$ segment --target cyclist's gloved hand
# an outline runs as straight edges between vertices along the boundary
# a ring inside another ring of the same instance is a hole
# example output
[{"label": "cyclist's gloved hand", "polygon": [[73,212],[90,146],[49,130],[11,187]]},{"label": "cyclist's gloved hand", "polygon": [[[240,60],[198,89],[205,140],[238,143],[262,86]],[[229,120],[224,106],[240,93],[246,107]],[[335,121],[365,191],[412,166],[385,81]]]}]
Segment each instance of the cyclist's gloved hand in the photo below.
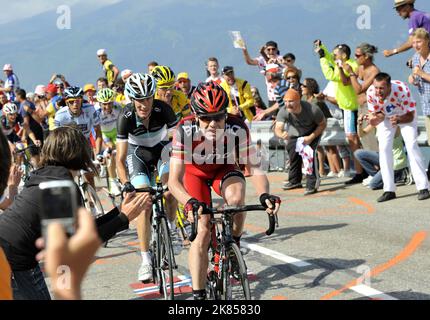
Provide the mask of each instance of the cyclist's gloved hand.
[{"label": "cyclist's gloved hand", "polygon": [[[189,212],[197,212],[197,211],[201,206],[203,209],[203,211],[206,207],[206,204],[202,202],[200,202],[196,199],[194,198],[190,198],[184,206],[184,213],[187,217]],[[192,222],[194,221],[189,221]]]},{"label": "cyclist's gloved hand", "polygon": [[123,187],[122,192],[129,193],[131,193],[135,191],[135,187],[129,182],[126,182]]},{"label": "cyclist's gloved hand", "polygon": [[[260,203],[266,208],[274,210],[276,208],[276,204],[278,204],[277,208],[278,206],[278,209],[281,202],[281,201],[280,197],[273,195],[271,195],[267,193],[264,193],[260,195]],[[269,201],[271,205],[271,208],[269,208],[269,207],[266,200],[270,200]]]}]

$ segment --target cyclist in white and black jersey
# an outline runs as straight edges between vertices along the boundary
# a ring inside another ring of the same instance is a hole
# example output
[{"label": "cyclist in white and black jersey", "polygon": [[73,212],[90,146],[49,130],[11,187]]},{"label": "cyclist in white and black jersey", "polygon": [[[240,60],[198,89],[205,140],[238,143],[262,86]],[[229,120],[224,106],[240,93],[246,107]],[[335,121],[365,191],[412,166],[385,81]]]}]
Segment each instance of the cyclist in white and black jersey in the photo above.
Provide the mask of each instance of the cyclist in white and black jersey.
[{"label": "cyclist in white and black jersey", "polygon": [[[54,122],[55,128],[66,126],[72,124],[76,124],[88,140],[89,147],[91,148],[90,138],[90,134],[93,128],[96,136],[96,144],[95,151],[96,155],[101,154],[102,148],[102,136],[100,126],[100,121],[98,113],[95,110],[94,106],[90,104],[83,104],[83,90],[79,87],[67,87],[64,92],[64,98],[67,105],[56,112]],[[95,188],[94,177],[93,173],[90,172],[85,174],[85,177],[90,184]]]},{"label": "cyclist in white and black jersey", "polygon": [[[164,155],[163,150],[169,152],[169,138],[178,122],[176,115],[168,104],[154,98],[156,87],[156,79],[151,75],[147,74],[135,73],[128,78],[125,87],[125,93],[132,102],[123,109],[118,120],[117,131],[117,170],[120,181],[124,184],[124,192],[134,192],[136,188],[151,186],[151,178],[152,168],[156,167],[162,183],[167,185],[169,168],[168,153]],[[139,216],[137,226],[142,259],[142,263],[138,273],[138,281],[148,282],[152,277],[152,265],[149,251],[150,239],[150,218],[151,210],[146,210]],[[175,222],[177,202],[169,191],[165,195],[168,218],[172,234],[173,247],[176,254],[182,249],[177,234]],[[126,167],[127,160],[128,176]]]}]

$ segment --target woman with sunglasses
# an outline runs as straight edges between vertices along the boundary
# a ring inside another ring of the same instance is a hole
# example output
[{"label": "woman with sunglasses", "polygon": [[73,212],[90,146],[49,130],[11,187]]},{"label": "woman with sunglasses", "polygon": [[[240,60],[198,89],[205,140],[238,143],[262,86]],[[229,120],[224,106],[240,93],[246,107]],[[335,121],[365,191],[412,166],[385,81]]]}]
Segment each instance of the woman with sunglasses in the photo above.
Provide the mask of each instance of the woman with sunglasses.
[{"label": "woman with sunglasses", "polygon": [[[236,206],[243,205],[245,200],[246,181],[236,162],[244,164],[252,176],[252,181],[262,204],[267,208],[268,213],[275,213],[279,210],[280,198],[269,194],[269,183],[267,177],[259,166],[259,160],[256,156],[256,151],[251,145],[249,130],[242,119],[227,114],[227,107],[229,103],[228,94],[218,85],[214,82],[198,85],[191,98],[191,105],[194,115],[183,119],[178,125],[174,134],[172,155],[170,162],[169,188],[177,200],[185,204],[184,210],[191,221],[194,209],[202,209],[211,204],[211,188],[222,197],[227,205]],[[210,216],[202,215],[199,219],[197,237],[191,244],[188,261],[192,279],[193,297],[197,300],[204,300],[206,296],[205,286],[208,263],[208,248],[211,234],[210,227]],[[234,216],[233,239],[239,244],[245,221],[245,212]],[[207,182],[212,182],[210,187]]]},{"label": "woman with sunglasses", "polygon": [[[355,57],[358,64],[359,68],[357,73],[353,72],[352,67],[346,63],[344,67],[349,76],[350,81],[358,97],[359,108],[358,112],[358,116],[365,115],[367,114],[368,110],[366,93],[368,89],[373,83],[376,76],[380,71],[378,67],[374,63],[374,55],[379,51],[376,47],[367,43],[362,43],[355,49]],[[369,134],[363,134],[361,129],[366,128],[368,124],[365,119],[361,124],[357,123],[359,139],[364,150],[378,151],[378,143],[374,132]]]}]

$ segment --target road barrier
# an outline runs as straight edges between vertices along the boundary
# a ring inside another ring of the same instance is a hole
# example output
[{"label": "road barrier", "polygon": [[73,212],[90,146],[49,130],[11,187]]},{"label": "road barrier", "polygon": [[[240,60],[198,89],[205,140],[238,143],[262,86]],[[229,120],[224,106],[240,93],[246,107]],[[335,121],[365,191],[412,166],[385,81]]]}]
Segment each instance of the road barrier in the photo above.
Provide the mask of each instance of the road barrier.
[{"label": "road barrier", "polygon": [[[252,142],[256,144],[259,139],[264,147],[272,149],[280,148],[284,147],[284,140],[274,137],[273,126],[273,121],[255,121],[257,122],[247,123],[250,130]],[[324,146],[337,145],[347,145],[347,143],[342,120],[335,119],[330,117],[327,121],[327,127],[324,132],[321,140],[320,145]],[[428,146],[426,130],[424,120],[424,116],[418,116],[418,144],[421,146]]]}]

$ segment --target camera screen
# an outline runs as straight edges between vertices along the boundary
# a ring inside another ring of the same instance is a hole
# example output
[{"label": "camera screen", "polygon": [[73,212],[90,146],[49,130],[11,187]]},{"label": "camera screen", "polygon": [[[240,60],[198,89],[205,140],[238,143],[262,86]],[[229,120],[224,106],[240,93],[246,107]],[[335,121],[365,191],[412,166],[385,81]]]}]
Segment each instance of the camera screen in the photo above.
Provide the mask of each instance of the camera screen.
[{"label": "camera screen", "polygon": [[41,200],[43,209],[41,215],[41,219],[52,219],[71,218],[74,216],[73,209],[72,195],[69,187],[58,187],[54,188],[50,188],[42,190],[42,195]]}]

